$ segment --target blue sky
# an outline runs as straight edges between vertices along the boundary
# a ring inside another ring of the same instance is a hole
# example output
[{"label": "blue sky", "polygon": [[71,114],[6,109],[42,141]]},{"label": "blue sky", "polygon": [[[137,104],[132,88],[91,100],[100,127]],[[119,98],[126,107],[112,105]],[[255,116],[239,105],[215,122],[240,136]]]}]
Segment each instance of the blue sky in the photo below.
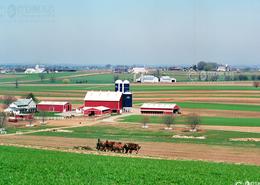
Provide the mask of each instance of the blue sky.
[{"label": "blue sky", "polygon": [[131,64],[156,65],[161,64],[170,65],[193,64],[201,60],[235,65],[252,64],[260,64],[260,0],[254,0],[141,0],[86,0],[64,1],[58,0],[54,1],[48,0],[11,0],[0,3],[0,63],[38,63],[42,64],[46,63],[89,64]]}]

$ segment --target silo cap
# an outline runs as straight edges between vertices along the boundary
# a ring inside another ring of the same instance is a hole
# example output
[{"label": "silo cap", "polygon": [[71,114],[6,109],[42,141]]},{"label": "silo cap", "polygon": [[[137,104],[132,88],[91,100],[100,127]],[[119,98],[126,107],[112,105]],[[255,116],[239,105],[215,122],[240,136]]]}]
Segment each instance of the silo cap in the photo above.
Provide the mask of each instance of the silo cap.
[{"label": "silo cap", "polygon": [[128,84],[131,83],[127,80],[124,80],[123,82],[124,84]]},{"label": "silo cap", "polygon": [[115,83],[123,83],[123,81],[121,80],[116,80]]}]

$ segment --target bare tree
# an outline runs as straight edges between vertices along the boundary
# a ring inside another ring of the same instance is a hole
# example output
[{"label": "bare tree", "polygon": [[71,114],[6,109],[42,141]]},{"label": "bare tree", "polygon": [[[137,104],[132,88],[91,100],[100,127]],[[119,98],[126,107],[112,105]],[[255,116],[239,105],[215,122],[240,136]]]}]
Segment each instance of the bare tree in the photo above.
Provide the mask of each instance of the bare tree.
[{"label": "bare tree", "polygon": [[34,114],[32,114],[31,117],[28,117],[27,120],[29,123],[29,127],[32,127],[34,125],[32,124],[34,121]]},{"label": "bare tree", "polygon": [[187,122],[189,125],[191,129],[191,131],[197,131],[197,128],[198,126],[201,122],[201,118],[198,114],[194,113],[190,113],[192,114],[187,115]]},{"label": "bare tree", "polygon": [[39,77],[42,82],[46,77],[46,73],[39,73]]},{"label": "bare tree", "polygon": [[14,96],[6,95],[1,98],[3,106],[3,108],[7,108],[9,105],[17,100]]},{"label": "bare tree", "polygon": [[51,73],[50,82],[53,83],[56,81],[56,77],[55,73]]},{"label": "bare tree", "polygon": [[17,78],[15,81],[15,87],[18,88],[19,87],[19,83]]},{"label": "bare tree", "polygon": [[256,81],[254,81],[253,84],[254,87],[257,88],[260,86],[260,82]]},{"label": "bare tree", "polygon": [[6,117],[7,117],[5,113],[4,112],[0,112],[0,128],[5,128],[6,124]]},{"label": "bare tree", "polygon": [[171,129],[171,125],[173,125],[175,120],[175,117],[172,115],[165,115],[163,118],[163,122],[167,127],[167,129]]},{"label": "bare tree", "polygon": [[143,126],[141,127],[146,128],[148,128],[147,123],[151,122],[150,121],[150,118],[147,116],[143,116],[142,120]]},{"label": "bare tree", "polygon": [[41,114],[42,119],[41,124],[44,124],[42,125],[46,124],[45,120],[46,116],[46,112],[44,111],[42,111]]}]

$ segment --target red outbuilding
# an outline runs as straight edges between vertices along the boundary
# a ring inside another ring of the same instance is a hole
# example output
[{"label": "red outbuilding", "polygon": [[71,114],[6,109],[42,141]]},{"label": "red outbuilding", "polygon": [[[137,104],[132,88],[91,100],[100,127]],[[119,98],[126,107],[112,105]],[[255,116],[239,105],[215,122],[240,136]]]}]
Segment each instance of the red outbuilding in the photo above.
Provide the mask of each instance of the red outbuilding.
[{"label": "red outbuilding", "polygon": [[144,103],[140,108],[141,113],[144,114],[171,114],[180,113],[180,107],[178,105],[174,104],[170,104],[156,103]]},{"label": "red outbuilding", "polygon": [[71,111],[72,107],[72,105],[68,102],[64,102],[48,101],[43,101],[38,104],[37,105],[37,109],[38,111],[55,112],[66,112]]},{"label": "red outbuilding", "polygon": [[88,91],[86,95],[84,101],[85,102],[84,105],[86,107],[97,107],[101,106],[109,108],[111,111],[112,112],[122,113],[122,92],[101,91]]},{"label": "red outbuilding", "polygon": [[97,106],[99,107],[86,107],[82,108],[82,111],[84,115],[91,116],[100,116],[104,115],[111,114],[111,109],[107,107],[101,106]]}]

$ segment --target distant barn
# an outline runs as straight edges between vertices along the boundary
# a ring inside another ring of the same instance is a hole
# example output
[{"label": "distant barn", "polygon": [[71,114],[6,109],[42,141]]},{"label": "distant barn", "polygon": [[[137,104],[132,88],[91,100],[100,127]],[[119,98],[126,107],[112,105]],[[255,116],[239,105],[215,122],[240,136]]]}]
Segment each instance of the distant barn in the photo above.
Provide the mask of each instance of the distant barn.
[{"label": "distant barn", "polygon": [[180,107],[178,105],[174,104],[155,103],[144,103],[140,108],[141,113],[144,114],[175,114],[180,112]]}]

